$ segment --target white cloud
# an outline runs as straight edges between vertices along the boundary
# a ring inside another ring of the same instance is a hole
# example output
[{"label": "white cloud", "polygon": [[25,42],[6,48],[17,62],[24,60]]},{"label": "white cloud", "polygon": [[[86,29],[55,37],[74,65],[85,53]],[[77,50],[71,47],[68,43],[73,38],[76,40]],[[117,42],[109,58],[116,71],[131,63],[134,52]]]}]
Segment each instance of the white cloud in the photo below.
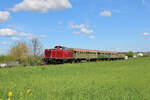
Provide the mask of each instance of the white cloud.
[{"label": "white cloud", "polygon": [[20,41],[21,39],[17,37],[11,37],[10,39],[14,41]]},{"label": "white cloud", "polygon": [[73,32],[73,34],[80,34],[82,32]]},{"label": "white cloud", "polygon": [[42,34],[41,33],[40,38],[46,38],[46,35]]},{"label": "white cloud", "polygon": [[33,40],[39,37],[40,38],[46,38],[46,35],[44,34],[42,34],[38,36],[35,35],[30,33],[21,32],[19,35],[19,36],[24,37],[28,40]]},{"label": "white cloud", "polygon": [[[18,41],[21,40],[21,37],[23,37],[26,38],[27,40],[32,40],[38,38],[38,36],[35,35],[30,33],[25,33],[25,32],[17,32],[17,31],[8,28],[0,29],[0,37],[10,37],[11,40]],[[39,35],[40,38],[45,38],[47,36],[43,34]],[[18,37],[14,37],[14,36],[18,36]],[[19,38],[20,37],[20,38]]]},{"label": "white cloud", "polygon": [[30,33],[21,32],[19,35],[19,36],[24,37],[28,40],[32,40],[38,37]]},{"label": "white cloud", "polygon": [[3,23],[9,19],[10,15],[11,14],[7,11],[0,11],[0,23]]},{"label": "white cloud", "polygon": [[91,34],[95,31],[91,30],[86,29],[88,28],[83,27],[82,29],[81,27],[81,32],[85,34]]},{"label": "white cloud", "polygon": [[100,16],[105,17],[109,17],[113,14],[109,11],[104,11],[100,13]]},{"label": "white cloud", "polygon": [[71,28],[77,29],[84,28],[86,26],[84,24],[76,25],[71,24]]},{"label": "white cloud", "polygon": [[150,33],[144,32],[146,33],[142,33],[139,35],[145,36],[149,36],[150,34]]},{"label": "white cloud", "polygon": [[1,43],[4,45],[8,45],[8,42],[4,41]]},{"label": "white cloud", "polygon": [[29,11],[30,11],[42,13],[45,13],[49,11],[60,10],[67,8],[72,8],[72,6],[70,2],[68,1],[70,0],[23,0],[22,2],[14,6],[15,7],[11,9],[15,12],[22,10]]},{"label": "white cloud", "polygon": [[0,29],[0,36],[12,36],[18,33],[14,30],[7,28],[3,28],[5,29]]},{"label": "white cloud", "polygon": [[89,36],[90,39],[95,39],[97,37],[93,36]]},{"label": "white cloud", "polygon": [[30,33],[27,33],[21,32],[19,35],[23,37],[31,37],[34,36]]},{"label": "white cloud", "polygon": [[70,24],[71,28],[76,29],[80,29],[80,33],[79,31],[77,32],[72,32],[75,34],[81,34],[79,33],[87,34],[91,34],[95,31],[91,30],[90,31],[87,27],[89,26],[84,24],[77,25],[73,25],[72,23]]}]

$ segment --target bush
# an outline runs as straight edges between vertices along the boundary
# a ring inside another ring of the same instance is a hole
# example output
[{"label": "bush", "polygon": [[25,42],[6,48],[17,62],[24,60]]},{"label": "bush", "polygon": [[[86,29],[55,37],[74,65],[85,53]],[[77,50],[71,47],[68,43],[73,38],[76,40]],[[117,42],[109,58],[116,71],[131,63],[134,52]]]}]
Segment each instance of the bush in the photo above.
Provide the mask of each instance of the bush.
[{"label": "bush", "polygon": [[38,56],[34,57],[32,57],[32,62],[29,64],[34,65],[42,65],[43,63],[42,58]]},{"label": "bush", "polygon": [[126,55],[126,56],[131,57],[135,56],[134,55],[134,52],[130,51],[131,52],[127,52]]}]

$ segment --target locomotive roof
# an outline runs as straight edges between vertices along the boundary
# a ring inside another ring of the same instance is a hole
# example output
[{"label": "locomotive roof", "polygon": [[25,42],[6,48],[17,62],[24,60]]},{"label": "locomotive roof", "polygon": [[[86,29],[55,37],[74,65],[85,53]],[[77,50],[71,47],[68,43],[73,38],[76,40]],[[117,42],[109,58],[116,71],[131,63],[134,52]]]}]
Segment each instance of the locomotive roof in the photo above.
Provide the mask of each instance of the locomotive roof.
[{"label": "locomotive roof", "polygon": [[68,48],[64,46],[55,46],[56,49],[58,47],[63,48]]}]

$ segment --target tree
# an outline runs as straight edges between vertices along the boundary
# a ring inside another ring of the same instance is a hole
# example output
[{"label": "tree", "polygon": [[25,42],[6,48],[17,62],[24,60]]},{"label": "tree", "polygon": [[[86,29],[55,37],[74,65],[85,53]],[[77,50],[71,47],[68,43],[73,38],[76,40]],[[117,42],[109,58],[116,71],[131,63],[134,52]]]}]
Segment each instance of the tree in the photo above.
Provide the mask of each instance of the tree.
[{"label": "tree", "polygon": [[29,53],[29,49],[26,43],[24,42],[19,42],[15,44],[10,50],[10,51],[9,55],[15,58],[16,61],[18,61],[23,64],[27,64],[28,62]]},{"label": "tree", "polygon": [[42,54],[43,48],[42,50],[42,45],[41,45],[39,40],[37,39],[39,38],[35,38],[31,40],[31,44],[32,54],[34,57],[41,56]]},{"label": "tree", "polygon": [[135,56],[134,55],[134,52],[130,51],[126,53],[126,56],[131,57]]}]

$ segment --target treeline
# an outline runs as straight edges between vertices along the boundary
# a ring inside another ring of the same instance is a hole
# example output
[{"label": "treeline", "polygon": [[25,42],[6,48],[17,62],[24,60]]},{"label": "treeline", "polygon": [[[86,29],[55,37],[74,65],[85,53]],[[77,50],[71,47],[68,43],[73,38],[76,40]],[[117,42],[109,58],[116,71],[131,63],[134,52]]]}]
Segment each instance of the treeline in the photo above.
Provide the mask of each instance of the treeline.
[{"label": "treeline", "polygon": [[43,52],[42,46],[40,42],[36,37],[35,39],[31,40],[31,42],[29,43],[21,41],[18,42],[13,45],[12,46],[9,51],[8,55],[2,56],[0,56],[0,63],[6,63],[12,61],[16,61],[20,63],[18,64],[27,65],[41,64],[42,62],[42,58],[41,60]]},{"label": "treeline", "polygon": [[15,60],[14,57],[6,55],[1,55],[0,58],[0,63],[6,63],[10,61],[14,61]]},{"label": "treeline", "polygon": [[140,57],[150,57],[150,53],[149,52],[145,53],[135,53],[132,51],[130,51],[126,53],[126,57],[127,56],[130,58],[135,56]]}]

